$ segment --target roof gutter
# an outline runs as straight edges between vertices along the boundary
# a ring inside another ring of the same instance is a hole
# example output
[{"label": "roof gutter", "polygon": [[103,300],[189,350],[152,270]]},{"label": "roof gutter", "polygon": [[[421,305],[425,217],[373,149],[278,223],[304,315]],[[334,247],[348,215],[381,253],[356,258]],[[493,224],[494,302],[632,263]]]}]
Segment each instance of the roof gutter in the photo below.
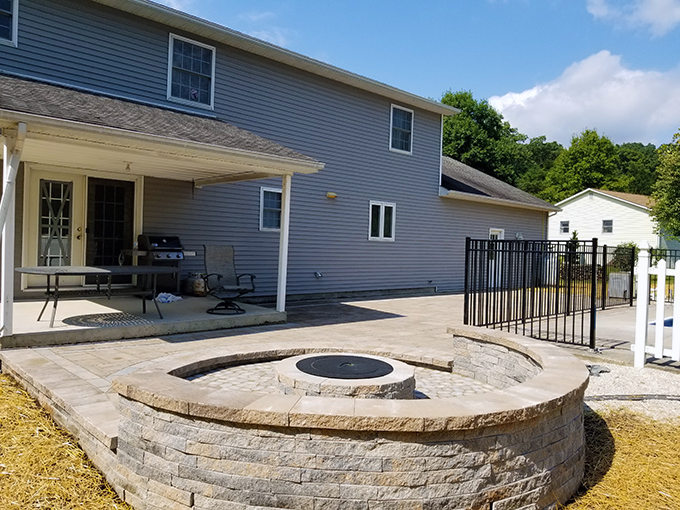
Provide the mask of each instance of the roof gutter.
[{"label": "roof gutter", "polygon": [[98,3],[148,19],[228,45],[314,74],[426,110],[443,115],[454,115],[460,112],[459,109],[409,93],[388,85],[339,68],[238,32],[220,25],[174,9],[145,0],[92,0]]},{"label": "roof gutter", "polygon": [[478,195],[452,190],[448,190],[444,187],[440,187],[439,197],[455,199],[466,201],[506,206],[523,209],[543,211],[546,212],[556,212],[562,210],[558,207],[554,206],[543,206],[523,203],[507,199],[503,199],[492,197]]}]

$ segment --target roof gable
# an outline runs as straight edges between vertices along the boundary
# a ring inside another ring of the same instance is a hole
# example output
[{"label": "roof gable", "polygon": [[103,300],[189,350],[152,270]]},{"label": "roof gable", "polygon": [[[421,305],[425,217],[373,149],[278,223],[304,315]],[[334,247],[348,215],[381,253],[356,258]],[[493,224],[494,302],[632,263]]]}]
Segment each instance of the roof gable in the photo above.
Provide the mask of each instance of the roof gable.
[{"label": "roof gable", "polygon": [[622,203],[649,211],[654,203],[653,199],[649,196],[615,191],[588,188],[567,198],[557,203],[558,206],[562,206],[580,199],[580,198],[589,194],[597,195],[613,199]]}]

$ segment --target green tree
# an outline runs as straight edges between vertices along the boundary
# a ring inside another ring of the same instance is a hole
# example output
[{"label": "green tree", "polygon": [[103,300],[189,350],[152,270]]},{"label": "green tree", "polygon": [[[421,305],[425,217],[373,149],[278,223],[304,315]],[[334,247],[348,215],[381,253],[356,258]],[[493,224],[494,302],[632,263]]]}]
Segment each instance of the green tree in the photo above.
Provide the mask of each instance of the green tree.
[{"label": "green tree", "polygon": [[616,146],[606,136],[601,136],[594,130],[586,130],[578,136],[573,137],[569,148],[560,153],[551,169],[546,174],[546,187],[540,194],[541,198],[556,203],[587,188],[598,188],[624,192],[630,180],[622,173],[620,161]]},{"label": "green tree", "polygon": [[629,180],[628,184],[625,191],[631,193],[646,195],[650,195],[653,190],[653,186],[656,180],[656,170],[659,164],[659,159],[656,147],[652,144],[643,145],[642,143],[626,143],[617,146],[621,165],[621,171]]},{"label": "green tree", "polygon": [[531,139],[525,147],[528,153],[529,163],[529,169],[517,180],[517,186],[521,189],[537,196],[541,195],[546,186],[546,177],[548,172],[553,166],[557,158],[565,149],[557,142],[546,142],[546,136],[539,136]]},{"label": "green tree", "polygon": [[657,170],[657,178],[652,195],[654,202],[652,206],[652,215],[657,223],[657,232],[661,232],[676,239],[680,239],[680,131],[673,136],[673,141],[669,144],[663,145],[658,149],[659,163]]},{"label": "green tree", "polygon": [[444,122],[443,137],[443,153],[477,169],[513,185],[528,170],[530,162],[523,143],[528,138],[516,130],[485,100],[476,101],[470,91],[461,91],[454,93],[447,91],[440,102],[460,109],[461,113],[446,118]]}]

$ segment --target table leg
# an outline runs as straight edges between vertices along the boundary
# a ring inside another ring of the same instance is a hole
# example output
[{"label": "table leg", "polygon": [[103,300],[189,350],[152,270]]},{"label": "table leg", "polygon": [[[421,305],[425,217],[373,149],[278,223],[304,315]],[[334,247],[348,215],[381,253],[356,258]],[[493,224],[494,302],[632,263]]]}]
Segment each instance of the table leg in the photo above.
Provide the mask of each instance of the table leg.
[{"label": "table leg", "polygon": [[53,307],[51,319],[50,324],[50,328],[54,327],[53,326],[56,314],[57,307],[59,294],[59,275],[55,275],[55,287]]},{"label": "table leg", "polygon": [[153,274],[152,278],[153,282],[153,301],[157,310],[158,314],[161,319],[163,319],[158,303],[156,299],[156,290],[157,278],[157,274]]},{"label": "table leg", "polygon": [[47,279],[46,298],[45,302],[39,315],[37,320],[40,321],[48,303],[51,295],[50,290],[51,285],[50,282],[50,275],[47,275]]}]

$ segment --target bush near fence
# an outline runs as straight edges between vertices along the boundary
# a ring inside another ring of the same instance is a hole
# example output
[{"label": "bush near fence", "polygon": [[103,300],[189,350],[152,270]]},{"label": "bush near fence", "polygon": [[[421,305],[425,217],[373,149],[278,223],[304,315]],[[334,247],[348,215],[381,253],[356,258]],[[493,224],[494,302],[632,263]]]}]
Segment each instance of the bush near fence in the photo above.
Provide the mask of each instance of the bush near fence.
[{"label": "bush near fence", "polygon": [[[567,264],[560,265],[559,274],[560,280],[566,280],[569,278],[573,280],[590,280],[592,277],[592,264],[572,264],[571,267]],[[597,264],[597,279],[600,280],[603,278],[603,271],[601,266]]]}]

